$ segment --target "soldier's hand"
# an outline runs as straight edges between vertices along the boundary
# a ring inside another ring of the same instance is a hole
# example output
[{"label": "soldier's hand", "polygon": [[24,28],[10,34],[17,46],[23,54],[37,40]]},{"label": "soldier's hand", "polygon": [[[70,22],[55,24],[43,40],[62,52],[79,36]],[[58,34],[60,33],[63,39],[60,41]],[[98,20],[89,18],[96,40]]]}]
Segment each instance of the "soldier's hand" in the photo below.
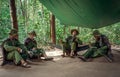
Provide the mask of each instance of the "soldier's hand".
[{"label": "soldier's hand", "polygon": [[34,50],[36,50],[36,48],[31,49]]},{"label": "soldier's hand", "polygon": [[17,48],[18,52],[22,51],[21,50],[21,48]]}]

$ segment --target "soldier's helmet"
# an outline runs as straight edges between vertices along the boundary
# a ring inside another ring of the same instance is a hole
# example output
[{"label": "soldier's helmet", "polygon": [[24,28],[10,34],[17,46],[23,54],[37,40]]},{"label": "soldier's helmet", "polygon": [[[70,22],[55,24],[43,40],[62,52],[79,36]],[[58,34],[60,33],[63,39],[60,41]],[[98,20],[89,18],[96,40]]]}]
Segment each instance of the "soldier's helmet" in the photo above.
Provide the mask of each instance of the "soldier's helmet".
[{"label": "soldier's helmet", "polygon": [[36,32],[34,31],[32,31],[27,34],[37,36]]},{"label": "soldier's helmet", "polygon": [[94,30],[93,33],[93,35],[100,35],[101,33],[100,34],[99,30]]},{"label": "soldier's helmet", "polygon": [[11,32],[10,30],[9,35],[17,35],[18,33],[19,32],[15,29],[11,29]]},{"label": "soldier's helmet", "polygon": [[77,34],[76,35],[80,34],[78,33],[80,32],[76,29],[72,29],[71,31],[71,35],[75,30]]}]

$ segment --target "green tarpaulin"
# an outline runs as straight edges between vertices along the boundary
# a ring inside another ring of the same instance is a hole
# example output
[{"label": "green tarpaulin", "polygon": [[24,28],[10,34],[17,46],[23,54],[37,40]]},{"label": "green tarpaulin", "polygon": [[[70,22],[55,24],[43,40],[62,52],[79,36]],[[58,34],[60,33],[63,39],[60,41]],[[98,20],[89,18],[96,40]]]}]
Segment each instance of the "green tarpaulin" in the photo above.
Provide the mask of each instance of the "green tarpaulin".
[{"label": "green tarpaulin", "polygon": [[49,10],[59,19],[61,23],[67,26],[78,26],[90,28],[99,28],[110,25],[116,23],[120,21],[120,0],[41,0],[39,1],[49,9],[47,10]]}]

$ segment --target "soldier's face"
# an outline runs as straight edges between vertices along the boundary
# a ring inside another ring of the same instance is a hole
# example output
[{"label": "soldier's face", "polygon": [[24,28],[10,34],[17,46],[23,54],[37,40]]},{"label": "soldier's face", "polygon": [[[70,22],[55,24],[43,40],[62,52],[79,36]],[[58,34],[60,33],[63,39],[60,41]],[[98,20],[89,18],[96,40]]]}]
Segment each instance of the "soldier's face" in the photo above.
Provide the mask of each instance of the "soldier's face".
[{"label": "soldier's face", "polygon": [[18,35],[16,34],[14,35],[13,35],[8,36],[12,39],[15,39],[13,38],[18,39]]},{"label": "soldier's face", "polygon": [[31,34],[30,37],[32,39],[34,39],[35,36]]},{"label": "soldier's face", "polygon": [[94,35],[94,36],[97,41],[100,37],[100,35]]},{"label": "soldier's face", "polygon": [[77,35],[77,32],[75,31],[74,30],[72,34],[73,36]]},{"label": "soldier's face", "polygon": [[10,36],[8,37],[12,39],[14,37],[12,35],[8,35]]},{"label": "soldier's face", "polygon": [[17,39],[18,39],[18,35],[15,35],[14,38]]}]

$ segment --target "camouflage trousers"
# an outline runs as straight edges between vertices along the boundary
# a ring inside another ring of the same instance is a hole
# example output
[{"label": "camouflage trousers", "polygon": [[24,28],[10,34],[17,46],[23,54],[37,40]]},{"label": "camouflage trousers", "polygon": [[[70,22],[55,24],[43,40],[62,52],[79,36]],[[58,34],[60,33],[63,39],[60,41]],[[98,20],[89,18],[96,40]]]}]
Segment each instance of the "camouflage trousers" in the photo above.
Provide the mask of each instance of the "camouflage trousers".
[{"label": "camouflage trousers", "polygon": [[45,51],[42,49],[38,49],[37,47],[37,49],[29,51],[29,56],[31,57],[35,56],[33,57],[43,55],[45,54]]},{"label": "camouflage trousers", "polygon": [[93,58],[102,56],[107,54],[108,50],[107,52],[107,46],[104,46],[100,48],[94,47],[89,48],[83,55],[85,58]]},{"label": "camouflage trousers", "polygon": [[63,53],[71,53],[71,50],[74,51],[74,54],[77,55],[77,52],[88,49],[89,47],[89,45],[79,46],[75,45],[77,44],[73,42],[73,43],[70,44],[72,45],[67,44],[63,44],[62,47]]},{"label": "camouflage trousers", "polygon": [[21,53],[16,50],[12,51],[7,54],[7,59],[10,60],[14,60],[14,61],[17,65],[22,59],[25,60],[28,58],[28,55],[26,47],[23,45],[22,45],[18,47],[22,49],[22,52]]},{"label": "camouflage trousers", "polygon": [[28,55],[24,53],[20,53],[17,51],[12,51],[8,53],[7,58],[9,60],[14,60],[17,65],[22,59],[26,60],[28,57]]}]

